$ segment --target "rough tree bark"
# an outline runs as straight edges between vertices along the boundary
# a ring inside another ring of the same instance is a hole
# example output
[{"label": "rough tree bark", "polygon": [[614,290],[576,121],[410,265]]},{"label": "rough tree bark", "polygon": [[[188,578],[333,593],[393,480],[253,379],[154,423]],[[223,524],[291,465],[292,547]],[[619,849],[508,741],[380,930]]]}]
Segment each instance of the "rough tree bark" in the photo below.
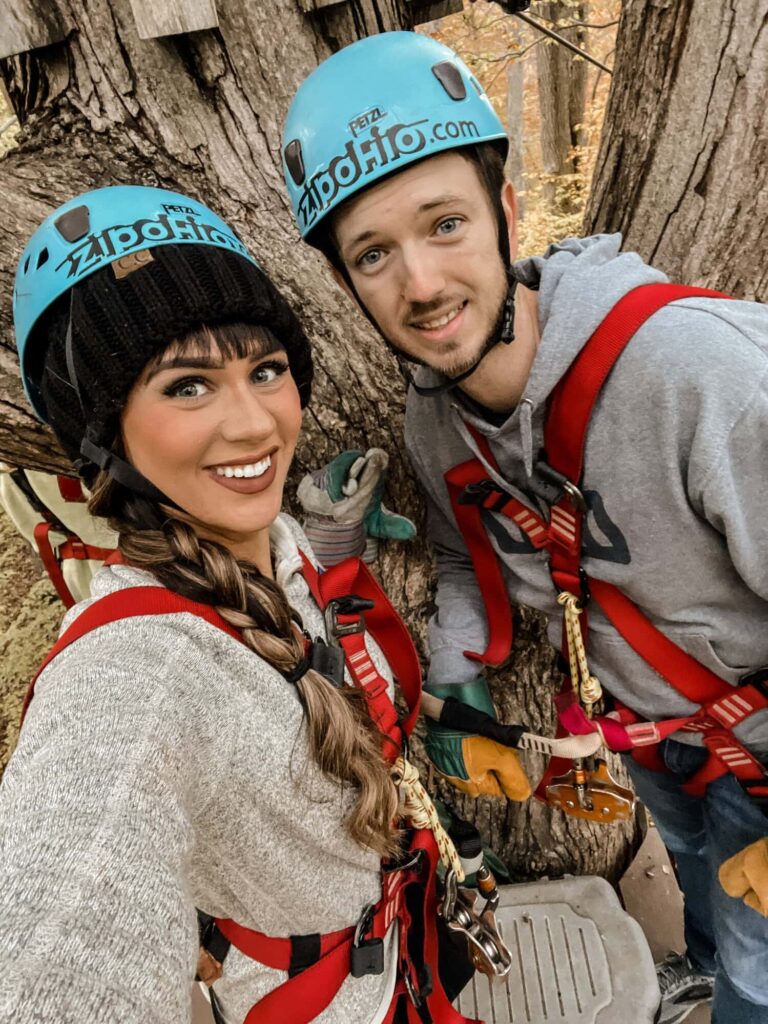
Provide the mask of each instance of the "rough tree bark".
[{"label": "rough tree bark", "polygon": [[622,231],[625,245],[665,270],[674,280],[717,288],[745,298],[768,299],[768,243],[765,232],[768,209],[768,0],[745,0],[736,4],[712,4],[704,0],[626,0],[621,16],[613,80],[585,224],[588,231]]},{"label": "rough tree bark", "polygon": [[[585,61],[554,41],[547,39],[538,45],[536,52],[541,121],[540,136],[543,169],[545,174],[544,197],[554,207],[564,212],[573,212],[577,197],[566,186],[578,169],[578,147],[583,146],[584,136],[582,128],[586,92],[587,66]],[[587,4],[564,0],[537,4],[536,13],[568,40],[583,49],[586,44],[586,34],[581,27],[567,27],[571,21],[586,21]]]},{"label": "rough tree bark", "polygon": [[[294,468],[294,479],[349,446],[382,446],[393,456],[389,503],[422,523],[421,509],[403,457],[402,426],[405,385],[395,362],[334,285],[314,252],[299,244],[281,179],[279,156],[281,120],[298,82],[324,57],[359,35],[408,25],[409,9],[403,0],[353,0],[307,16],[294,0],[218,0],[218,30],[139,41],[128,0],[53,0],[72,29],[64,42],[0,63],[10,96],[23,126],[21,144],[0,163],[0,180],[6,213],[0,235],[0,458],[39,468],[59,471],[68,467],[51,438],[29,414],[18,382],[11,326],[10,299],[15,261],[28,234],[57,203],[84,190],[119,182],[158,185],[192,193],[215,208],[235,226],[296,305],[315,342],[317,386]],[[476,817],[517,877],[578,871],[615,874],[626,853],[628,829],[613,830],[566,821],[536,803],[521,807],[483,800],[462,802],[465,817]],[[537,619],[522,612],[513,671],[499,672],[492,685],[506,721],[526,720],[534,729],[551,729],[552,656]],[[422,542],[407,547],[390,545],[377,567],[391,595],[417,633],[421,631],[432,599],[428,562]]]}]

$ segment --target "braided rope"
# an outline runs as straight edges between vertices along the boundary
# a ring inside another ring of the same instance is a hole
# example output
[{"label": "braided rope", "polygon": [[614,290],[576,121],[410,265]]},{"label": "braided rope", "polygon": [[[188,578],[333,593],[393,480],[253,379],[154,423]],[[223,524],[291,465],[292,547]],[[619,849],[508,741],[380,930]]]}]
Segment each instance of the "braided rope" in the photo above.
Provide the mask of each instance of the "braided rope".
[{"label": "braided rope", "polygon": [[591,717],[593,706],[602,698],[602,688],[598,678],[590,673],[579,619],[582,609],[579,598],[564,590],[557,596],[558,603],[563,607],[571,678],[575,695],[585,707],[587,714]]},{"label": "braided rope", "polygon": [[418,769],[401,755],[396,761],[391,771],[392,778],[400,796],[400,812],[415,829],[430,829],[433,833],[443,863],[448,870],[454,869],[458,882],[464,881],[465,873],[453,842],[441,824],[438,814],[430,797],[420,780]]}]

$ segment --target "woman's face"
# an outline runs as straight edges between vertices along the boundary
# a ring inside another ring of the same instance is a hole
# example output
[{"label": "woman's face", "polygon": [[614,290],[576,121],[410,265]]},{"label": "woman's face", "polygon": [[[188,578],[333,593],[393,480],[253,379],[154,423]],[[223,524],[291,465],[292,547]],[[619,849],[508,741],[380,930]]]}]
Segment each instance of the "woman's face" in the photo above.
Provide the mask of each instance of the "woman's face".
[{"label": "woman's face", "polygon": [[284,486],[300,429],[302,415],[298,390],[289,369],[286,353],[268,333],[254,328],[253,341],[244,357],[223,355],[213,333],[204,329],[200,337],[182,344],[175,343],[147,365],[131,390],[122,415],[122,436],[127,458],[151,482],[193,517],[197,534],[221,542],[239,557],[252,559],[263,571],[269,571],[268,528],[280,511]]}]

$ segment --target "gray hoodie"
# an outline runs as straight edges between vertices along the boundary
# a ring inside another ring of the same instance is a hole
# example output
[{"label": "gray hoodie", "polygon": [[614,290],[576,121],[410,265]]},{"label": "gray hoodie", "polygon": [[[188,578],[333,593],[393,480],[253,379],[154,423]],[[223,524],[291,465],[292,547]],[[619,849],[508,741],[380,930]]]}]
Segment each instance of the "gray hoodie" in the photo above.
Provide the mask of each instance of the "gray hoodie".
[{"label": "gray hoodie", "polygon": [[[583,564],[589,576],[615,584],[673,641],[732,685],[746,672],[768,665],[768,517],[765,512],[768,432],[768,308],[756,303],[697,298],[679,301],[658,311],[636,334],[614,368],[596,404],[588,432],[582,488],[589,503]],[[439,571],[437,611],[430,624],[431,683],[464,682],[477,674],[477,665],[462,654],[463,650],[483,651],[488,631],[477,581],[452,513],[443,474],[453,466],[479,454],[466,425],[471,423],[489,442],[501,473],[487,466],[488,474],[528,506],[544,511],[530,489],[530,476],[542,443],[546,402],[559,379],[614,304],[633,287],[667,280],[633,253],[620,253],[620,235],[567,240],[515,265],[517,279],[538,292],[539,348],[521,401],[500,427],[470,413],[451,393],[428,399],[409,391],[405,442],[429,504],[429,531]],[[611,693],[646,718],[657,720],[689,714],[695,709],[632,651],[594,604],[590,608],[589,660],[592,670]],[[559,649],[562,623],[544,552],[534,552],[519,529],[502,515],[483,513],[492,544],[502,561],[511,603],[532,606],[549,616],[549,636]],[[768,758],[768,712],[759,712],[739,726],[736,733],[762,758]],[[416,382],[435,383],[435,374],[422,367]],[[696,743],[699,735],[676,733],[675,738]]]},{"label": "gray hoodie", "polygon": [[[357,795],[324,776],[309,757],[304,715],[295,689],[272,667],[232,637],[191,613],[180,613],[119,620],[86,635],[57,656],[39,677],[19,743],[0,786],[0,1022],[35,1024],[183,1024],[191,1018],[191,987],[199,947],[194,907],[277,937],[329,932],[354,924],[366,904],[380,899],[379,857],[355,843],[342,824]],[[347,979],[331,1005],[317,1019],[319,1024],[378,1023],[384,1016],[393,990],[397,945],[393,928],[387,937],[385,974]],[[294,521],[280,516],[270,531],[277,580],[311,636],[324,635],[323,617],[303,579],[297,541],[307,553],[310,546]],[[228,1024],[240,1024],[256,1001],[287,978],[285,973],[257,964],[232,947],[216,986]],[[93,581],[94,597],[157,582],[145,572],[119,565],[102,569]],[[381,672],[389,673],[379,650],[369,637],[370,654]],[[67,613],[66,626],[91,602],[83,602]]]}]

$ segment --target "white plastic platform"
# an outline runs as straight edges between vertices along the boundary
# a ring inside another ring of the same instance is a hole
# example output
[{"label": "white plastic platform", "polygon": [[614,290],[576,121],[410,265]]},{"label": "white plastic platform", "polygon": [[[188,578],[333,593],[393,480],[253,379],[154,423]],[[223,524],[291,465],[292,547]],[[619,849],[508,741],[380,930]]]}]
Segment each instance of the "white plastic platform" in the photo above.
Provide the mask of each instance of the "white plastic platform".
[{"label": "white plastic platform", "polygon": [[478,973],[454,1003],[462,1014],[493,1024],[653,1024],[660,998],[651,953],[639,924],[623,910],[612,886],[602,878],[593,876],[502,886],[497,919],[500,932],[511,952],[513,965],[506,979],[492,983]]}]

